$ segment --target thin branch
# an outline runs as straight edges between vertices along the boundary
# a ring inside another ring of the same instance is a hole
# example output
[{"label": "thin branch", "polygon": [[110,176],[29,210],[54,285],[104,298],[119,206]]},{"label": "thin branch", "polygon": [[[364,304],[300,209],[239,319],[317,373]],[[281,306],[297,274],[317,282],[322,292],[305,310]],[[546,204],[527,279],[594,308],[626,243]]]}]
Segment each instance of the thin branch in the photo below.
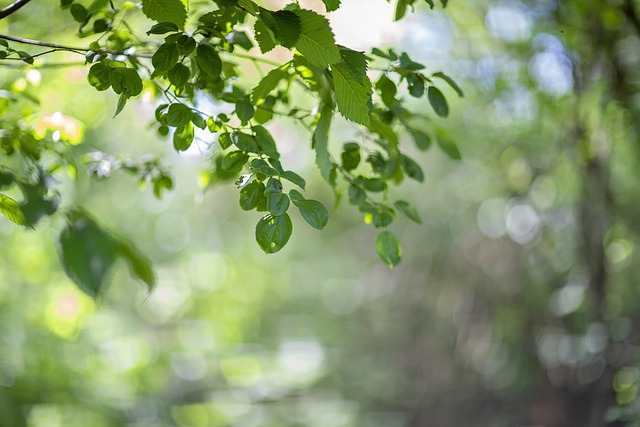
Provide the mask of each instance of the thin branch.
[{"label": "thin branch", "polygon": [[16,1],[8,6],[1,10],[0,11],[0,19],[2,19],[12,14],[31,1],[32,0],[16,0]]},{"label": "thin branch", "polygon": [[71,47],[53,43],[36,40],[29,39],[5,35],[0,34],[0,39],[2,39],[19,43],[40,46],[53,48],[74,51],[89,51],[90,49],[85,48]]},{"label": "thin branch", "polygon": [[[24,38],[5,35],[0,34],[0,39],[2,39],[18,43],[53,48],[59,51],[70,51],[75,53],[82,52],[88,52],[92,50],[88,48],[74,47],[67,46],[54,43]],[[105,53],[115,55],[122,55],[130,57],[136,57],[149,58],[153,55],[144,53],[136,54],[129,54],[119,51],[104,49],[100,49],[97,53]]]}]

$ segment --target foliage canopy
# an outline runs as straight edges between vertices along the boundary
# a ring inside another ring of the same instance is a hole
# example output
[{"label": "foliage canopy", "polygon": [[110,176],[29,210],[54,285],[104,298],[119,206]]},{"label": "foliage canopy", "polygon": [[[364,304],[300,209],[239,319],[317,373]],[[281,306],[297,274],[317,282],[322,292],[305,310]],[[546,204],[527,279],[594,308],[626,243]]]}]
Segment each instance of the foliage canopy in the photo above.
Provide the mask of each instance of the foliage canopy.
[{"label": "foliage canopy", "polygon": [[[251,0],[215,0],[210,10],[191,9],[183,0],[144,0],[140,3],[95,0],[88,5],[72,0],[62,0],[60,5],[78,25],[77,38],[91,41],[81,48],[51,42],[0,34],[0,59],[7,64],[15,60],[32,67],[48,66],[41,58],[60,50],[84,56],[88,82],[96,91],[112,91],[118,95],[115,116],[125,110],[129,101],[145,93],[157,102],[153,126],[161,136],[170,136],[176,152],[188,151],[201,132],[213,133],[216,142],[207,147],[212,166],[206,175],[206,185],[229,181],[238,186],[241,209],[262,214],[254,230],[257,243],[266,254],[278,252],[289,240],[294,229],[288,211],[296,207],[307,224],[320,231],[328,224],[329,212],[322,202],[304,197],[306,179],[281,161],[277,142],[267,127],[276,116],[293,120],[308,130],[318,170],[334,191],[337,204],[344,195],[372,226],[383,229],[375,242],[378,255],[391,269],[401,261],[401,248],[395,235],[388,229],[399,213],[420,224],[418,213],[406,200],[394,200],[390,187],[407,178],[423,182],[422,167],[401,148],[400,134],[410,135],[419,150],[427,150],[437,129],[428,123],[430,117],[409,110],[397,87],[405,83],[411,97],[427,99],[436,115],[445,118],[449,113],[448,103],[438,85],[446,84],[462,97],[460,87],[442,71],[425,73],[425,66],[412,60],[407,54],[375,47],[369,55],[337,44],[327,17],[296,2],[271,11]],[[78,206],[66,206],[54,178],[65,171],[73,177],[84,163],[89,173],[102,178],[119,169],[136,175],[141,182],[149,183],[158,199],[174,186],[171,172],[158,160],[123,160],[95,151],[78,158],[72,147],[83,142],[81,124],[58,113],[16,114],[12,104],[29,101],[29,92],[15,87],[4,93],[1,144],[3,163],[0,178],[3,190],[19,189],[14,198],[0,193],[0,214],[21,226],[34,227],[45,217],[61,213],[68,221],[59,238],[60,257],[67,273],[89,296],[98,297],[115,258],[123,257],[134,275],[152,288],[155,282],[150,263],[133,245],[104,231],[96,220]],[[330,130],[338,114],[358,128],[359,141],[344,142],[338,158],[332,154]],[[129,22],[141,13],[155,22],[141,39]],[[252,62],[264,74],[256,82],[243,76],[238,61]],[[289,60],[281,64],[263,55],[278,47],[290,50]],[[439,132],[438,143],[451,158],[460,159],[459,150]],[[416,1],[398,0],[394,19],[399,20]],[[211,102],[229,104],[232,109],[229,114],[206,111]],[[323,0],[326,13],[339,9],[340,0]],[[372,82],[369,70],[373,60],[377,64],[376,77]],[[30,1],[21,0],[9,15]],[[27,53],[21,45],[33,48]]]}]

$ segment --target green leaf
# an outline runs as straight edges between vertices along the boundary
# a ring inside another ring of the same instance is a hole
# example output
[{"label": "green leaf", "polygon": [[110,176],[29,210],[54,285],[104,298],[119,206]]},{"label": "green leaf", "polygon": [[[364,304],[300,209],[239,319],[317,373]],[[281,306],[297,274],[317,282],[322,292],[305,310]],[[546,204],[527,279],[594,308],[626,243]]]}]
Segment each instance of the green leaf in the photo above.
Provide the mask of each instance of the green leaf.
[{"label": "green leaf", "polygon": [[255,112],[253,105],[248,97],[240,97],[236,102],[236,109],[235,109],[237,117],[241,120],[242,123],[247,123],[254,116]]},{"label": "green leaf", "polygon": [[328,149],[328,143],[331,120],[332,120],[333,110],[331,106],[327,104],[322,108],[320,116],[313,135],[313,144],[316,154],[316,163],[319,168],[322,175],[329,183],[330,181],[330,176],[333,165],[331,161]]},{"label": "green leaf", "polygon": [[366,194],[364,190],[360,187],[351,183],[348,188],[348,194],[350,203],[354,205],[359,205],[364,202],[365,202],[366,198]]},{"label": "green leaf", "polygon": [[231,146],[232,144],[231,136],[229,133],[225,132],[221,133],[218,137],[218,141],[222,149],[225,150]]},{"label": "green leaf", "polygon": [[400,246],[395,235],[389,231],[385,230],[378,235],[376,239],[376,249],[379,256],[382,260],[384,262],[392,269],[400,263],[402,254],[401,246]]},{"label": "green leaf", "polygon": [[350,171],[356,168],[359,164],[361,160],[360,149],[359,144],[353,142],[349,142],[344,144],[343,149],[341,156],[342,162],[342,166],[346,171]]},{"label": "green leaf", "polygon": [[87,18],[88,12],[86,8],[80,4],[76,3],[75,3],[70,6],[70,11],[74,19],[75,20],[80,23],[84,22]]},{"label": "green leaf", "polygon": [[121,93],[118,99],[117,106],[116,110],[114,114],[114,117],[118,115],[123,109],[125,106],[128,99],[128,98],[125,93]]},{"label": "green leaf", "polygon": [[423,172],[419,165],[412,159],[405,155],[401,155],[401,161],[402,167],[406,174],[413,179],[419,182],[423,182],[424,178]]},{"label": "green leaf", "polygon": [[178,26],[172,22],[160,22],[160,23],[153,25],[150,30],[146,32],[147,35],[156,34],[156,35],[163,34],[170,32],[178,32],[179,30]]},{"label": "green leaf", "polygon": [[397,21],[403,18],[406,12],[407,6],[407,1],[405,0],[398,0],[396,5],[394,17],[394,20]]},{"label": "green leaf", "polygon": [[176,24],[179,29],[183,29],[187,18],[187,11],[184,3],[180,0],[142,0],[142,9],[144,14],[149,18],[159,23],[166,22],[172,22]]},{"label": "green leaf", "polygon": [[257,173],[261,173],[268,176],[278,176],[278,171],[267,163],[264,159],[255,159],[250,163],[250,168]]},{"label": "green leaf", "polygon": [[103,91],[108,89],[111,85],[110,80],[110,68],[103,63],[99,62],[91,66],[87,77],[88,81],[93,87],[99,91]]},{"label": "green leaf", "polygon": [[443,80],[448,83],[451,88],[461,97],[464,97],[464,93],[462,90],[454,80],[443,72],[437,72],[432,75],[432,77],[434,77],[439,78]]},{"label": "green leaf", "polygon": [[299,17],[301,25],[301,33],[295,47],[312,65],[324,69],[327,65],[336,63],[341,60],[340,51],[335,43],[334,35],[326,18],[310,10],[301,10],[294,13]]},{"label": "green leaf", "polygon": [[226,38],[229,43],[239,46],[246,50],[250,50],[253,46],[253,44],[245,32],[241,31],[233,30],[228,34]]},{"label": "green leaf", "polygon": [[140,280],[145,283],[150,291],[155,287],[156,281],[156,277],[150,260],[132,244],[120,239],[117,240],[118,253],[126,262],[129,267],[132,276]]},{"label": "green leaf", "polygon": [[426,151],[431,145],[432,141],[430,136],[421,131],[413,129],[408,129],[418,149],[422,151]]},{"label": "green leaf", "polygon": [[189,122],[184,125],[176,128],[173,137],[173,144],[176,151],[184,151],[188,149],[192,143],[194,138],[194,128],[193,123]]},{"label": "green leaf", "polygon": [[193,114],[192,110],[187,106],[181,103],[174,103],[169,106],[166,116],[167,121],[167,125],[175,127],[180,127],[185,125],[190,122]]},{"label": "green leaf", "polygon": [[290,205],[290,201],[289,196],[281,192],[269,192],[266,194],[267,202],[267,210],[274,216],[279,216],[284,214],[288,209]]},{"label": "green leaf", "polygon": [[295,184],[300,187],[300,188],[305,189],[306,185],[306,181],[299,175],[296,173],[292,171],[285,171],[279,175],[281,176],[281,177]]},{"label": "green leaf", "polygon": [[301,32],[301,24],[300,19],[294,12],[287,10],[282,10],[274,12],[271,12],[261,8],[260,11],[260,16],[282,46],[289,48],[293,48],[299,39]]},{"label": "green leaf", "polygon": [[9,220],[19,225],[25,225],[26,221],[23,213],[18,202],[7,196],[3,194],[0,194],[0,213],[6,217]]},{"label": "green leaf", "polygon": [[439,146],[451,159],[456,160],[460,160],[462,157],[460,152],[456,144],[451,140],[447,138],[443,137],[438,137],[436,140]]},{"label": "green leaf", "polygon": [[228,171],[233,171],[241,169],[248,160],[249,156],[242,151],[237,150],[236,151],[232,151],[226,154],[222,161],[222,169]]},{"label": "green leaf", "polygon": [[434,86],[430,86],[428,90],[428,98],[431,105],[434,110],[438,116],[443,117],[447,117],[449,113],[449,108],[446,100],[444,96],[440,90]]},{"label": "green leaf", "polygon": [[106,283],[109,271],[113,265],[119,252],[116,241],[91,219],[82,213],[76,211],[70,215],[70,221],[60,234],[58,247],[61,261],[66,273],[76,284],[79,288],[93,298],[97,298],[101,294]]},{"label": "green leaf", "polygon": [[240,205],[243,210],[248,211],[253,209],[257,207],[261,204],[266,202],[266,198],[264,194],[265,189],[265,185],[263,183],[256,181],[252,181],[240,190]]},{"label": "green leaf", "polygon": [[320,230],[324,228],[327,225],[329,217],[329,213],[323,204],[318,201],[306,199],[296,190],[291,190],[290,193],[292,202],[298,207],[301,214],[305,221],[314,228]]},{"label": "green leaf", "polygon": [[261,153],[263,153],[274,159],[279,159],[280,155],[277,149],[276,144],[272,136],[268,130],[262,126],[258,125],[252,127],[257,142]]},{"label": "green leaf", "polygon": [[341,49],[343,61],[337,64],[332,65],[331,70],[334,81],[335,92],[338,109],[343,116],[348,119],[367,126],[370,126],[369,105],[371,100],[372,88],[366,73],[367,69],[367,64],[365,54],[347,49]]},{"label": "green leaf", "polygon": [[257,19],[254,25],[254,35],[260,49],[263,54],[270,51],[277,45],[275,37],[273,33],[262,19]]},{"label": "green leaf", "polygon": [[385,105],[389,107],[396,102],[395,97],[397,93],[397,87],[393,81],[384,75],[379,78],[376,84],[376,88],[380,91],[380,96]]},{"label": "green leaf", "polygon": [[408,202],[401,200],[394,202],[395,207],[413,221],[419,224],[423,223],[418,213]]},{"label": "green leaf", "polygon": [[251,135],[246,134],[241,132],[233,132],[231,136],[232,142],[241,150],[248,152],[259,153],[260,149],[257,140]]},{"label": "green leaf", "polygon": [[119,94],[123,94],[128,97],[137,96],[142,90],[143,86],[141,78],[135,69],[131,68],[115,68],[110,70],[110,83],[115,93]]},{"label": "green leaf", "polygon": [[327,12],[331,12],[336,10],[339,9],[340,5],[340,0],[322,0],[325,6]]},{"label": "green leaf", "polygon": [[289,63],[269,71],[253,90],[251,94],[251,98],[254,103],[265,98],[275,89],[281,81],[289,78],[288,68],[289,70]]},{"label": "green leaf", "polygon": [[268,254],[276,253],[284,247],[288,241],[292,233],[293,229],[291,220],[288,214],[284,214],[279,216],[273,216],[269,214],[263,217],[258,223],[256,227],[255,234],[256,240],[261,249]]},{"label": "green leaf", "polygon": [[156,71],[163,72],[170,70],[178,62],[180,54],[180,49],[176,43],[163,43],[158,49],[152,56],[152,64]]},{"label": "green leaf", "polygon": [[190,77],[190,71],[188,67],[181,63],[177,63],[174,67],[169,70],[168,75],[169,80],[175,87],[179,88],[185,85],[188,81]]},{"label": "green leaf", "polygon": [[212,76],[219,76],[222,70],[222,62],[218,53],[213,46],[206,44],[199,44],[196,50],[196,59],[197,63],[202,70],[206,73]]}]

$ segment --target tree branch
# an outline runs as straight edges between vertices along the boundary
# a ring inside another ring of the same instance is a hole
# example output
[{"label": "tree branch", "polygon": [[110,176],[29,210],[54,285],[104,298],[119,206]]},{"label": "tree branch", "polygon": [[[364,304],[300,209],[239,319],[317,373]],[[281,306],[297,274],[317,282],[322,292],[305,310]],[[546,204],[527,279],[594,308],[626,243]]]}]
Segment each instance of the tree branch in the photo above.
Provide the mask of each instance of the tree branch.
[{"label": "tree branch", "polygon": [[[88,52],[92,50],[88,48],[72,47],[54,43],[24,38],[5,35],[0,34],[0,39],[11,41],[18,43],[52,48],[58,51],[68,51],[76,53],[83,52]],[[149,58],[153,55],[142,53],[139,54],[135,53],[130,53],[130,54],[119,51],[104,49],[100,49],[98,52],[116,55],[123,55],[129,57],[134,57]]]},{"label": "tree branch", "polygon": [[83,48],[71,47],[58,44],[54,43],[46,42],[18,37],[11,36],[5,35],[0,34],[0,39],[11,41],[18,43],[39,46],[47,47],[64,50],[73,51],[88,51],[91,49]]},{"label": "tree branch", "polygon": [[0,19],[2,19],[12,14],[31,1],[32,0],[16,0],[16,1],[8,6],[1,10],[0,11]]}]

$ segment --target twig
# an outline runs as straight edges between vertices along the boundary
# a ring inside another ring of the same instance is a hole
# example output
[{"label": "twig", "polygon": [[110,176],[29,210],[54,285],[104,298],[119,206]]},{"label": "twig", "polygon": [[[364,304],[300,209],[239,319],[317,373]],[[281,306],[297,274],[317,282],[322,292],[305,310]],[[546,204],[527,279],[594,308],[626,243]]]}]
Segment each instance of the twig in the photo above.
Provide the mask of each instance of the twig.
[{"label": "twig", "polygon": [[0,11],[0,19],[2,19],[12,14],[31,1],[32,0],[16,0],[15,2],[9,5]]}]

